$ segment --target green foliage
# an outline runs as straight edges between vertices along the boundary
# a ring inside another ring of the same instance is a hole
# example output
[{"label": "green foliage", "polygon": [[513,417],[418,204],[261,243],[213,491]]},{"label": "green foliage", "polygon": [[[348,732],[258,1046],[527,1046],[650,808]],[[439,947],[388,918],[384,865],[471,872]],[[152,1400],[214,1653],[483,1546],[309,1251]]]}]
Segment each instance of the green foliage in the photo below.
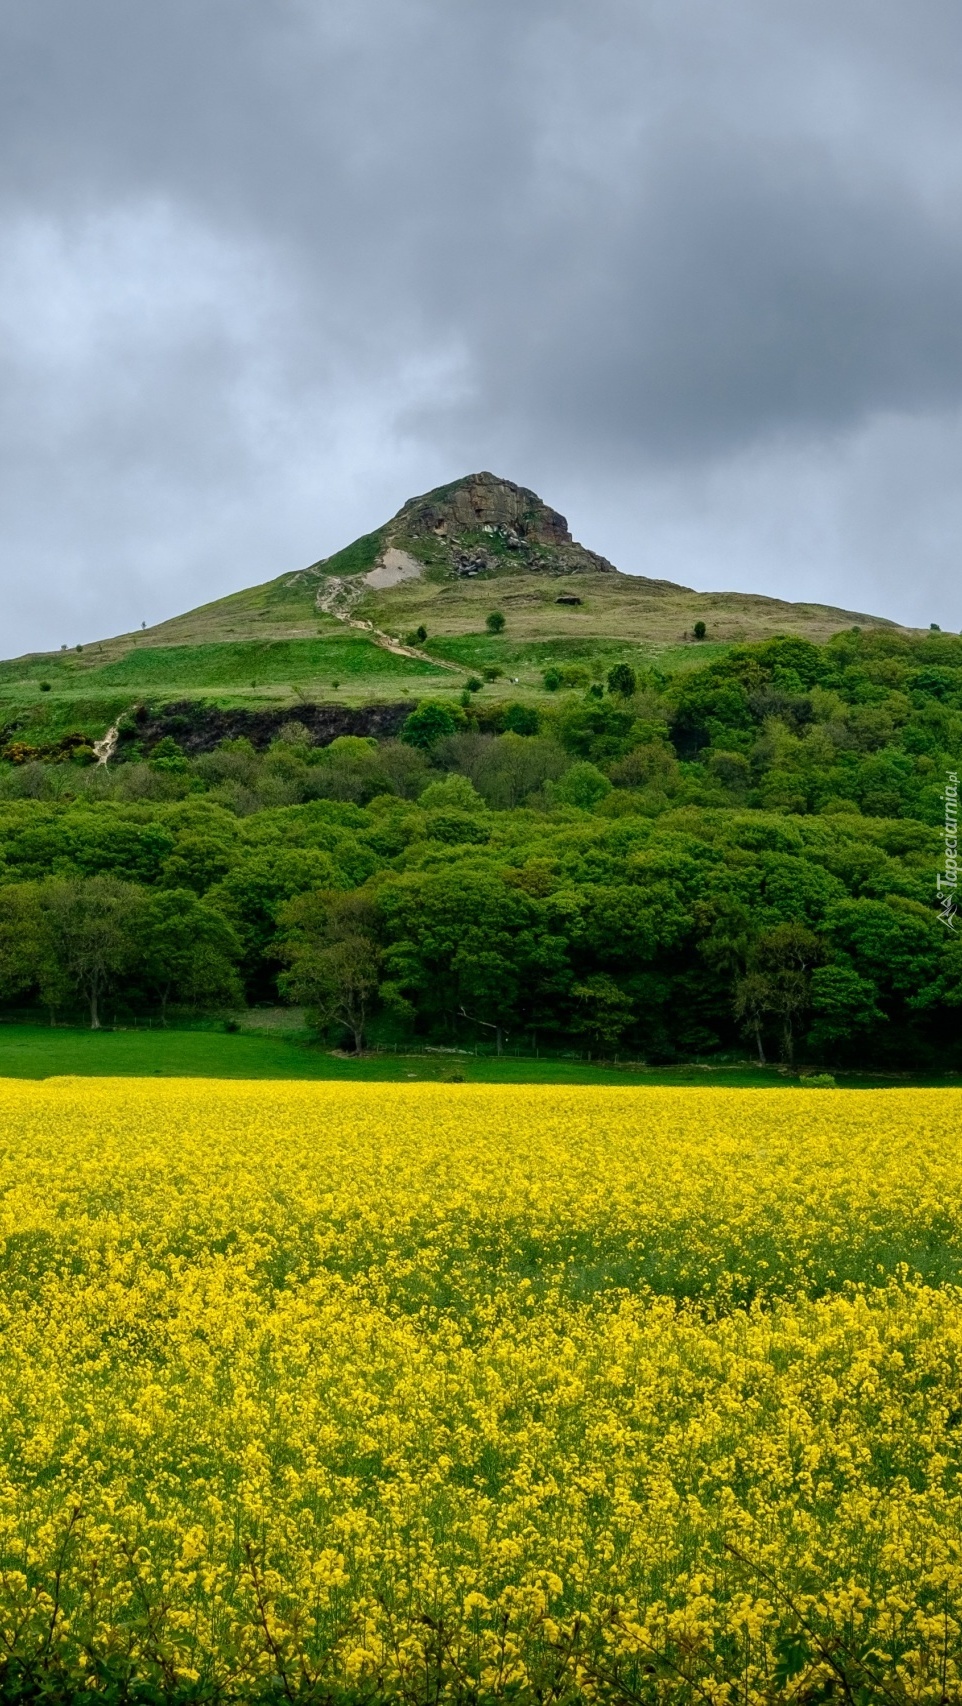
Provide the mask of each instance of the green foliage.
[{"label": "green foliage", "polygon": [[495,611],[490,613],[486,618],[485,624],[487,631],[491,634],[496,635],[502,633],[506,625],[506,619],[503,613],[499,611]]},{"label": "green foliage", "polygon": [[612,784],[608,777],[593,764],[586,761],[580,761],[571,766],[560,781],[552,785],[551,797],[559,803],[591,810],[611,792]]},{"label": "green foliage", "polygon": [[239,1004],[244,994],[236,967],[242,951],[236,934],[222,914],[204,904],[191,889],[164,889],[151,893],[139,924],[138,958],[145,985],[156,997],[163,1020],[171,1002],[196,1011]]},{"label": "green foliage", "polygon": [[622,662],[614,665],[608,672],[607,681],[609,692],[627,698],[633,697],[637,684],[635,672],[628,664]]},{"label": "green foliage", "polygon": [[501,730],[524,736],[533,736],[538,734],[541,726],[541,719],[536,707],[520,702],[506,705],[501,711],[498,721]]},{"label": "green foliage", "polygon": [[[558,686],[581,684],[560,698],[492,703],[494,694],[469,700],[470,718],[440,699],[412,707],[401,740],[346,736],[320,748],[294,720],[265,749],[240,739],[191,758],[188,727],[151,749],[132,714],[127,761],[100,768],[71,762],[86,743],[77,724],[46,748],[9,729],[0,770],[0,1003],[72,1013],[92,996],[73,947],[96,920],[120,945],[103,953],[97,1004],[139,1013],[229,1006],[241,977],[248,1000],[277,1000],[278,978],[293,978],[286,910],[313,896],[361,895],[379,962],[364,1027],[406,1026],[420,1036],[476,1038],[487,1027],[664,1061],[748,1046],[762,1055],[820,1063],[961,1067],[962,943],[939,922],[934,901],[946,776],[962,752],[962,638],[848,631],[822,647],[792,637],[702,654],[702,668],[636,677],[632,697],[582,691],[600,659],[556,658]],[[326,938],[316,950],[345,982],[350,955]],[[477,635],[473,643],[499,651],[502,641]],[[327,1012],[315,981],[314,1012]]]},{"label": "green foliage", "polygon": [[441,739],[454,733],[457,726],[455,714],[449,706],[439,701],[425,700],[406,719],[401,732],[401,741],[428,752]]},{"label": "green foliage", "polygon": [[631,748],[633,719],[630,712],[618,709],[609,701],[595,701],[588,699],[566,705],[557,722],[558,736],[563,746],[574,755],[599,763],[619,758]]},{"label": "green foliage", "polygon": [[282,935],[281,952],[291,968],[280,980],[282,989],[307,1008],[315,1026],[322,1030],[336,1022],[348,1031],[355,1051],[362,1050],[368,1013],[378,994],[382,957],[376,938],[375,919],[372,898],[364,892],[313,891],[286,905],[280,916]]}]

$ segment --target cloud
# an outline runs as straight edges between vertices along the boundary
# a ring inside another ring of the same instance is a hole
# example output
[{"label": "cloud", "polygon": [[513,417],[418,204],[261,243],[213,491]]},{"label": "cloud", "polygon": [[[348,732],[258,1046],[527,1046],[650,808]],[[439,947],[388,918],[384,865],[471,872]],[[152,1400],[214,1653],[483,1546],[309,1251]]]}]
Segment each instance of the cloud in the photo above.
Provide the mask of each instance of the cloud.
[{"label": "cloud", "polygon": [[69,641],[159,617],[310,560],[381,520],[412,492],[483,465],[537,486],[589,542],[628,569],[962,625],[955,564],[962,520],[955,495],[962,401],[959,60],[962,14],[946,0],[927,0],[910,15],[892,0],[738,0],[721,10],[707,0],[530,0],[410,1],[269,0],[249,9],[221,0],[169,0],[160,8],[116,0],[5,0],[0,15],[0,555],[6,651]]}]

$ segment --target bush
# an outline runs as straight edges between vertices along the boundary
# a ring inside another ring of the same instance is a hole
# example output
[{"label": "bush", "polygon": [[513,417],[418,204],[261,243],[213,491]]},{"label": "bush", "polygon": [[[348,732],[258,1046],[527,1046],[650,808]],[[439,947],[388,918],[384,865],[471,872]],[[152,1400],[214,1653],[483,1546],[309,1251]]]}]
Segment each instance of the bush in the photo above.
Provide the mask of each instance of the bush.
[{"label": "bush", "polygon": [[428,751],[441,739],[454,733],[460,720],[449,706],[439,701],[425,700],[408,716],[402,727],[400,738],[404,743]]},{"label": "bush", "polygon": [[693,625],[693,635],[696,640],[700,641],[706,638],[707,631],[705,622],[699,619]]},{"label": "bush", "polygon": [[612,791],[611,781],[591,762],[580,762],[573,764],[559,782],[550,785],[550,797],[559,803],[591,810]]},{"label": "bush", "polygon": [[465,688],[468,693],[474,693],[482,689],[483,683],[481,679],[476,676],[470,676],[465,683]]},{"label": "bush", "polygon": [[506,624],[506,618],[500,611],[496,611],[489,614],[486,619],[486,628],[489,633],[494,634],[499,634],[503,632]]},{"label": "bush", "polygon": [[540,728],[540,717],[536,708],[519,702],[515,702],[505,707],[499,720],[502,731],[524,736],[536,736]]},{"label": "bush", "polygon": [[545,690],[551,692],[557,691],[562,686],[562,679],[561,672],[554,665],[543,672],[542,681]]},{"label": "bush", "polygon": [[622,662],[614,665],[608,672],[607,681],[609,692],[626,698],[634,695],[637,683],[635,673],[631,666]]},{"label": "bush", "polygon": [[177,774],[189,771],[189,762],[183,750],[170,735],[163,737],[151,750],[148,761],[150,768],[155,772]]}]

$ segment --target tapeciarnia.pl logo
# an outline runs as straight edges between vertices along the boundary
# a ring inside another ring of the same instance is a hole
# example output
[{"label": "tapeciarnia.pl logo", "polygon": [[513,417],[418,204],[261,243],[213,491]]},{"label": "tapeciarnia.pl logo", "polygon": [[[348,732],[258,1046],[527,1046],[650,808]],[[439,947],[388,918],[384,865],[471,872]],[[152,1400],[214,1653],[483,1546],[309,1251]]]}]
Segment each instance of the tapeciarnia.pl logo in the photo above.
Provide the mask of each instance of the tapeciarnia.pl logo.
[{"label": "tapeciarnia.pl logo", "polygon": [[943,834],[944,842],[943,861],[944,869],[937,872],[936,883],[940,921],[950,929],[955,929],[956,895],[958,884],[958,777],[956,772],[948,771],[943,796],[945,809]]}]

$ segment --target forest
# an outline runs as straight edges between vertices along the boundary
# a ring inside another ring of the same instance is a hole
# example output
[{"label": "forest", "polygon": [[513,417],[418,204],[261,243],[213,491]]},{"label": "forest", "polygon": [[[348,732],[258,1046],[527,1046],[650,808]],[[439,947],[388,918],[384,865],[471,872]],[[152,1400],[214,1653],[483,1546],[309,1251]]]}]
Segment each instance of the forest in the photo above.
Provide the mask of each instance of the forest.
[{"label": "forest", "polygon": [[246,1004],[295,1002],[326,1042],[349,1049],[416,1039],[569,1048],[653,1063],[714,1057],[951,1068],[961,1065],[962,932],[936,890],[944,865],[945,791],[962,754],[962,638],[854,628],[820,646],[792,636],[738,647],[674,675],[620,662],[600,681],[580,662],[546,669],[541,694],[483,709],[468,691],[459,706],[422,699],[387,740],[347,735],[320,746],[294,714],[262,748],[243,737],[193,751],[189,714],[174,733],[158,734],[157,708],[138,704],[122,719],[116,756],[101,766],[80,734],[41,756],[16,732],[0,750],[0,1005],[5,1014],[114,1025],[139,1017],[165,1024],[190,1013],[231,1014]]}]

